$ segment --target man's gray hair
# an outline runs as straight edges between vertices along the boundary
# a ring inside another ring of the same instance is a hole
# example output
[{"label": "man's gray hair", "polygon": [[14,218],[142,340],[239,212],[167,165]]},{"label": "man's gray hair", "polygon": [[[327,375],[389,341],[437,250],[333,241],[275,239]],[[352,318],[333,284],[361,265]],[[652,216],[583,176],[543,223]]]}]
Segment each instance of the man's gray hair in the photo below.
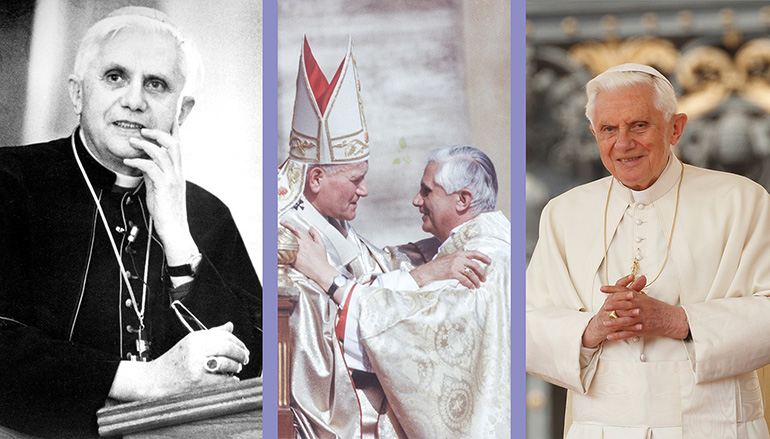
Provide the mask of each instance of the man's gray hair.
[{"label": "man's gray hair", "polygon": [[75,60],[73,74],[82,79],[91,63],[95,58],[103,44],[113,38],[124,29],[134,29],[173,37],[179,48],[181,56],[182,68],[185,81],[181,97],[193,97],[203,79],[203,68],[200,54],[194,42],[183,35],[178,27],[162,12],[150,8],[140,7],[124,7],[114,11],[105,18],[94,24],[86,33],[80,44]]},{"label": "man's gray hair", "polygon": [[642,84],[648,84],[652,86],[654,91],[654,102],[655,108],[662,112],[665,120],[668,121],[678,110],[678,106],[675,93],[669,82],[664,79],[651,74],[639,71],[616,71],[601,73],[586,84],[586,91],[588,99],[586,106],[585,115],[593,127],[595,99],[600,92],[609,92],[624,88]]},{"label": "man's gray hair", "polygon": [[496,173],[493,163],[485,153],[471,146],[461,145],[442,147],[432,150],[428,157],[428,162],[438,163],[439,168],[434,177],[434,183],[441,186],[448,195],[464,189],[468,190],[472,195],[471,212],[478,214],[495,210],[498,185]]}]

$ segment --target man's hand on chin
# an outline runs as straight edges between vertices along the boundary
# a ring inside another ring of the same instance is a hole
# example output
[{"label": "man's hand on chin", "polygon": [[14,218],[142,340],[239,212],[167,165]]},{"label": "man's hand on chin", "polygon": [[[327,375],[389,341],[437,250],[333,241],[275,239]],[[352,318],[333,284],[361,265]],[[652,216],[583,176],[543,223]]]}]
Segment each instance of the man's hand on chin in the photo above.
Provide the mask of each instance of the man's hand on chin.
[{"label": "man's hand on chin", "polygon": [[154,226],[164,246],[168,264],[172,266],[182,265],[188,261],[190,257],[198,253],[198,249],[191,236],[187,219],[186,200],[186,184],[182,170],[180,144],[178,133],[178,126],[175,122],[171,134],[155,129],[141,129],[142,138],[130,138],[131,146],[143,150],[149,158],[145,159],[140,158],[124,159],[125,164],[141,171],[145,182],[147,207],[154,222]]}]

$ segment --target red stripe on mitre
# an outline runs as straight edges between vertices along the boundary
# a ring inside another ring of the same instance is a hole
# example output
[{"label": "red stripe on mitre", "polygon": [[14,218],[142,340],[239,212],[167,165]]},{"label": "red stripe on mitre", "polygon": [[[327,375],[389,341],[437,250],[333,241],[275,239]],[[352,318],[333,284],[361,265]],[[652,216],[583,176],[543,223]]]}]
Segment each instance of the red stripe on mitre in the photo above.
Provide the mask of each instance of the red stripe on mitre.
[{"label": "red stripe on mitre", "polygon": [[304,41],[303,57],[305,64],[305,69],[310,87],[321,114],[324,115],[326,108],[343,69],[345,58],[342,61],[330,83],[327,81],[325,76],[318,65],[308,44],[307,37]]}]

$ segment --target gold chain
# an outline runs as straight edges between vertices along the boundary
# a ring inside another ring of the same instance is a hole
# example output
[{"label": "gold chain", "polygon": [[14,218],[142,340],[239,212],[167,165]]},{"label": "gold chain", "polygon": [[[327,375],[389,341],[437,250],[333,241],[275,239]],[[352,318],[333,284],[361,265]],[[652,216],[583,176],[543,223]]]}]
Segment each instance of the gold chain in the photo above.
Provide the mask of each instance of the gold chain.
[{"label": "gold chain", "polygon": [[[682,163],[676,197],[675,211],[667,244],[665,259],[659,271],[653,280],[646,284],[643,290],[647,289],[658,279],[666,265],[669,256],[671,245],[673,235],[677,217],[680,194],[683,179],[684,165]],[[607,234],[607,217],[610,198],[615,178],[613,176],[608,192],[604,212],[603,229],[605,285],[610,285],[608,279],[608,257]],[[639,269],[639,259],[636,255],[632,263],[631,273],[635,280]]]}]

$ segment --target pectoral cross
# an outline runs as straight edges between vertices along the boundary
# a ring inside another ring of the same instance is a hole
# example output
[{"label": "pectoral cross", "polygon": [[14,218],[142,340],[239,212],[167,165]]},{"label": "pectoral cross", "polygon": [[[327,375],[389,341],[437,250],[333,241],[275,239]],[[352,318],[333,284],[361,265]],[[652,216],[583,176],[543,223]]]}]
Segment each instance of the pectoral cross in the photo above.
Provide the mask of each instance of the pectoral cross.
[{"label": "pectoral cross", "polygon": [[133,355],[129,354],[130,360],[135,361],[141,361],[146,362],[150,360],[150,346],[151,342],[149,341],[147,333],[142,325],[137,331],[137,338],[136,343],[137,355]]},{"label": "pectoral cross", "polygon": [[[641,250],[637,248],[637,254],[634,258],[632,262],[631,270],[630,274],[634,277],[627,286],[628,287],[633,284],[638,276],[639,270],[639,262],[641,258]],[[646,295],[646,293],[644,290],[646,286],[639,292]]]},{"label": "pectoral cross", "polygon": [[632,283],[636,278],[639,271],[639,254],[637,254],[634,258],[632,262],[631,271],[631,276],[632,274],[634,279],[630,282]]}]

